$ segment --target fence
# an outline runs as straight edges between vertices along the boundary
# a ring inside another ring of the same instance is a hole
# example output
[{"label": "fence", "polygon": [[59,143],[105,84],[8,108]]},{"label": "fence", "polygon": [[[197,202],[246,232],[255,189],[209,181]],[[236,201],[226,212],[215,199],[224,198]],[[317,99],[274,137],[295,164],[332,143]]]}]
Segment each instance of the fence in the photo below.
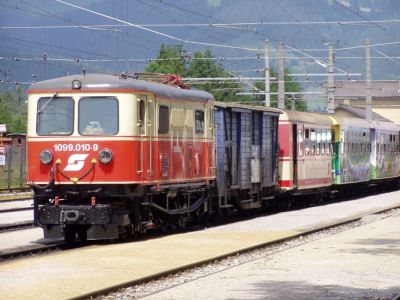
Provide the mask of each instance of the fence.
[{"label": "fence", "polygon": [[26,187],[26,175],[27,171],[26,164],[26,146],[25,139],[17,138],[19,139],[12,139],[12,143],[3,143],[0,147],[0,189],[8,189]]}]

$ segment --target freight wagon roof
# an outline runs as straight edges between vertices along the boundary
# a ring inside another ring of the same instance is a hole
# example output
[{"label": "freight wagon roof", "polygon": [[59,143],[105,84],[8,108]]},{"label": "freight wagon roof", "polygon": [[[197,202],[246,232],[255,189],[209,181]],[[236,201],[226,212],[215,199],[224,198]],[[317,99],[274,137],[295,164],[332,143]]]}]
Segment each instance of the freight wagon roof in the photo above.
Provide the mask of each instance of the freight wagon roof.
[{"label": "freight wagon roof", "polygon": [[239,110],[251,110],[267,112],[269,113],[278,115],[282,113],[278,109],[262,106],[249,105],[232,102],[222,102],[216,101],[215,104],[216,107],[229,108],[231,108]]},{"label": "freight wagon roof", "polygon": [[103,92],[108,91],[138,91],[154,93],[157,97],[173,99],[188,100],[193,100],[203,102],[214,100],[214,96],[207,92],[198,90],[182,89],[178,87],[170,86],[165,84],[130,78],[122,78],[116,75],[98,74],[81,74],[61,77],[35,83],[30,86],[27,92],[29,93],[46,92],[69,92],[74,91],[72,88],[72,80],[79,80],[81,83],[81,87],[78,91],[92,91],[94,92],[99,91]]}]

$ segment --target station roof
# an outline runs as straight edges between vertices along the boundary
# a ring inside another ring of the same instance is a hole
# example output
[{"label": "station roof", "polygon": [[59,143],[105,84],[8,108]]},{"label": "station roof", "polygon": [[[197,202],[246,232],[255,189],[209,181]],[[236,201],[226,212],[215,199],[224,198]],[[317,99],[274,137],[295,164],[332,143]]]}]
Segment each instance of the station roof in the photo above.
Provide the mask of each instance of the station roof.
[{"label": "station roof", "polygon": [[[335,98],[340,99],[361,99],[366,97],[366,81],[348,80],[350,81],[335,81]],[[371,91],[373,98],[392,99],[400,99],[400,81],[372,81],[371,86],[372,90]]]}]

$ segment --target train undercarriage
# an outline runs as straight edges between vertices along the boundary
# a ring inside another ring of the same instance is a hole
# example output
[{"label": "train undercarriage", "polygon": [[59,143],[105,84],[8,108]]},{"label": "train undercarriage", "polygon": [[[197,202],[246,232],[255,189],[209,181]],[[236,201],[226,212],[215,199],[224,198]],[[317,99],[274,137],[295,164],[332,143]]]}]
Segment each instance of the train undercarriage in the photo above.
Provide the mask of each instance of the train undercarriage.
[{"label": "train undercarriage", "polygon": [[68,242],[90,240],[126,238],[154,229],[165,231],[181,228],[185,228],[188,223],[205,219],[212,212],[210,185],[206,182],[188,184],[151,186],[133,185],[50,185],[45,190],[33,185],[34,193],[34,222],[44,229],[44,238],[53,240],[64,239]]}]

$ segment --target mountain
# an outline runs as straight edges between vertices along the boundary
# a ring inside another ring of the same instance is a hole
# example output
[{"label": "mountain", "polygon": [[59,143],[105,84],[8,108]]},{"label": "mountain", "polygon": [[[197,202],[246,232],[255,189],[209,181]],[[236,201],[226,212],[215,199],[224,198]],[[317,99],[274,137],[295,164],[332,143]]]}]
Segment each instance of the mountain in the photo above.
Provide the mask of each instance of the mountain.
[{"label": "mountain", "polygon": [[[195,0],[188,1],[178,0],[84,0],[80,1],[72,0],[61,1],[47,0],[1,0],[0,5],[0,78],[3,82],[0,88],[5,89],[13,88],[15,81],[22,84],[72,73],[89,72],[134,72],[143,70],[148,60],[155,57],[161,44],[179,44],[182,38],[184,47],[188,52],[203,50],[208,46],[195,43],[215,44],[248,48],[263,49],[265,38],[270,41],[271,64],[276,70],[277,62],[276,44],[283,41],[286,45],[286,65],[292,73],[326,73],[326,69],[315,63],[316,59],[321,62],[327,60],[327,43],[333,43],[336,50],[335,66],[349,73],[364,73],[365,48],[341,49],[363,45],[366,38],[370,38],[373,44],[384,44],[399,41],[399,22],[369,22],[375,20],[397,19],[400,11],[400,1],[388,0]],[[264,68],[264,60],[255,58],[258,52],[209,45],[215,56],[220,57],[227,69],[238,72],[245,76],[261,76],[252,70]],[[373,79],[399,79],[399,59],[390,57],[399,57],[398,44],[373,47],[372,60]],[[214,25],[219,24],[252,22],[257,24]],[[358,21],[350,24],[342,21]],[[199,24],[214,24],[205,27]],[[293,48],[301,51],[288,51]],[[66,3],[83,7],[74,7]],[[109,25],[109,27],[92,25]]]}]

